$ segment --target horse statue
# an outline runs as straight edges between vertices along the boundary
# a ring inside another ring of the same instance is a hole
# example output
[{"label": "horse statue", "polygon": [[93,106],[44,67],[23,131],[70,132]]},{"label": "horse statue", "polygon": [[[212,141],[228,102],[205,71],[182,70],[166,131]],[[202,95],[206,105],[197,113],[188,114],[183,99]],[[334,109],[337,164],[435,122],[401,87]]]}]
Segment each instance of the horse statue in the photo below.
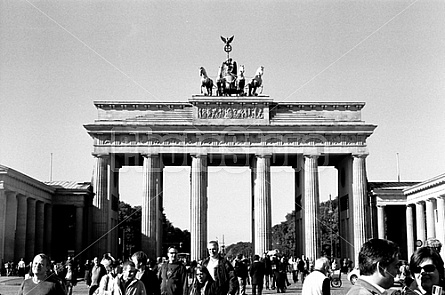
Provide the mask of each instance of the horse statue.
[{"label": "horse statue", "polygon": [[254,77],[248,85],[249,90],[248,93],[249,96],[257,96],[256,90],[257,90],[260,86],[262,90],[262,76],[264,71],[264,67],[262,66],[260,66],[257,70],[255,75]]},{"label": "horse statue", "polygon": [[242,96],[246,95],[245,94],[244,92],[245,82],[245,78],[244,74],[245,70],[244,65],[240,65],[239,68],[239,70],[237,78],[235,82],[237,93],[235,94]]},{"label": "horse statue", "polygon": [[203,87],[204,88],[206,89],[206,93],[204,93],[204,95],[208,96],[212,96],[212,92],[214,84],[213,85],[213,80],[210,78],[208,76],[204,67],[200,67],[201,85],[201,94],[203,94]]}]

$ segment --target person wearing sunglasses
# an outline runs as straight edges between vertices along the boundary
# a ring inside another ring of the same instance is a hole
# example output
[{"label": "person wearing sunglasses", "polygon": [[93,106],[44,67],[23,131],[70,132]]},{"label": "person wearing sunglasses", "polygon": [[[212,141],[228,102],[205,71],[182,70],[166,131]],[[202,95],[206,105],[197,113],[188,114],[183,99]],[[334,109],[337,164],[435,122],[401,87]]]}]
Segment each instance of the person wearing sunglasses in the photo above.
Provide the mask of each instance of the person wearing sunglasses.
[{"label": "person wearing sunglasses", "polygon": [[411,257],[410,262],[410,271],[415,281],[405,290],[404,294],[430,295],[433,294],[433,285],[444,288],[444,263],[437,251],[429,247],[423,247],[416,250]]}]

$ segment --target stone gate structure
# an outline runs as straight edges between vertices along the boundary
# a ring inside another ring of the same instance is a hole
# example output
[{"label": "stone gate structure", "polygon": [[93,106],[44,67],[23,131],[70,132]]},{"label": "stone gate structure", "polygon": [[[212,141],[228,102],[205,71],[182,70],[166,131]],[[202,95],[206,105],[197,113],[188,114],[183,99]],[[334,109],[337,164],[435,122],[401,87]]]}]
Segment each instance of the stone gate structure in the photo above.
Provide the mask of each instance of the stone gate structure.
[{"label": "stone gate structure", "polygon": [[136,165],[143,166],[142,247],[151,257],[161,256],[161,215],[164,196],[162,190],[163,184],[162,173],[164,166],[191,166],[190,217],[191,247],[191,260],[206,256],[207,232],[207,198],[207,170],[208,166],[247,166],[251,168],[252,200],[252,239],[255,253],[260,254],[271,248],[271,198],[270,167],[277,165],[292,166],[295,171],[295,197],[297,254],[315,258],[321,254],[318,217],[319,189],[318,166],[334,166],[338,171],[339,221],[342,257],[357,257],[360,246],[371,235],[370,208],[367,196],[367,184],[365,160],[368,153],[366,141],[376,127],[361,120],[361,111],[365,104],[361,102],[278,102],[267,96],[237,97],[191,96],[188,102],[107,101],[97,101],[98,117],[93,124],[84,125],[94,142],[95,170],[93,179],[94,205],[100,209],[93,217],[94,238],[102,238],[95,246],[98,253],[117,252],[117,231],[112,229],[117,225],[117,206],[119,198],[119,167]]}]

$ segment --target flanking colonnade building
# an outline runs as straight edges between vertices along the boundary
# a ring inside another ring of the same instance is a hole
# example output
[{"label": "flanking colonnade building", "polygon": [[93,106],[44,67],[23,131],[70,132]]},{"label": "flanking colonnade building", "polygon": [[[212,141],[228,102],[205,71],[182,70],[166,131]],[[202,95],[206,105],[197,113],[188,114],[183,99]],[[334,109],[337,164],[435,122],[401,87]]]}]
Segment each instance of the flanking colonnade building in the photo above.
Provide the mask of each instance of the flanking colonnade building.
[{"label": "flanking colonnade building", "polygon": [[222,97],[194,96],[186,102],[108,101],[97,101],[98,118],[92,123],[84,126],[94,141],[94,155],[96,160],[93,188],[95,195],[94,205],[103,209],[101,214],[94,215],[92,225],[96,230],[94,237],[104,237],[95,245],[99,253],[117,251],[116,236],[108,234],[116,224],[115,213],[107,202],[118,200],[119,196],[118,180],[120,167],[137,165],[143,166],[142,227],[142,248],[152,257],[161,256],[161,235],[163,198],[174,198],[163,194],[163,186],[170,185],[163,182],[162,173],[164,166],[191,166],[190,217],[191,247],[191,259],[199,259],[207,255],[206,247],[208,234],[207,221],[207,207],[208,193],[207,170],[209,166],[246,166],[251,168],[252,239],[255,253],[261,254],[272,248],[271,233],[271,195],[270,166],[292,166],[295,172],[295,199],[297,243],[296,252],[314,258],[321,256],[318,216],[319,188],[318,166],[333,166],[338,170],[339,218],[342,257],[356,257],[361,244],[372,235],[370,206],[367,193],[366,160],[368,153],[366,141],[376,127],[361,120],[361,111],[365,104],[361,102],[276,102],[268,96],[242,97]]}]

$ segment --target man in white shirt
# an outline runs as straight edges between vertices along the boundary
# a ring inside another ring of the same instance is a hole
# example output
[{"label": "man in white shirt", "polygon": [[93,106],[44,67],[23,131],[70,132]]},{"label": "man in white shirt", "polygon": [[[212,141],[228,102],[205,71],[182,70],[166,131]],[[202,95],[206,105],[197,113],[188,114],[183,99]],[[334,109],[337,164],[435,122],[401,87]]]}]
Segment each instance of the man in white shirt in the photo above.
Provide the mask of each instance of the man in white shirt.
[{"label": "man in white shirt", "polygon": [[316,260],[314,266],[314,271],[309,274],[305,279],[303,285],[302,291],[302,295],[330,295],[330,281],[327,274],[330,269],[330,262],[325,256]]}]

